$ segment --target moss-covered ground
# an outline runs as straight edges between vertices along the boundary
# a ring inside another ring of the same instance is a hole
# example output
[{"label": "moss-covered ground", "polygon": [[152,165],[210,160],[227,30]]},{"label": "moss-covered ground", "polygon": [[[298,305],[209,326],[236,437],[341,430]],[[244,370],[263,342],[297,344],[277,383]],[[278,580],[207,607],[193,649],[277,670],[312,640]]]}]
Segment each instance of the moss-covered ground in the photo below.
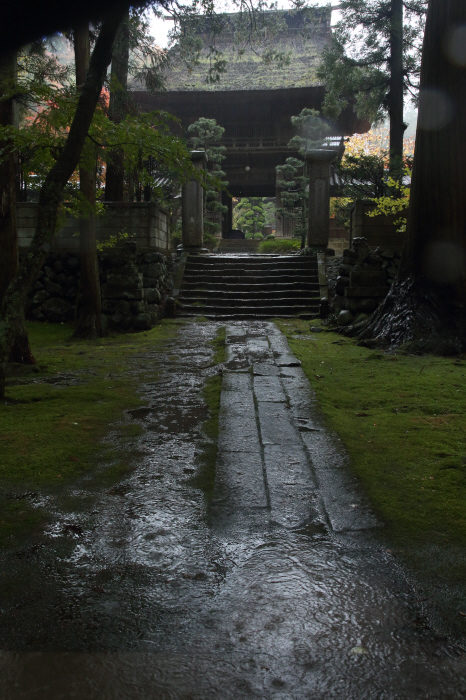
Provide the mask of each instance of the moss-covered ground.
[{"label": "moss-covered ground", "polygon": [[[112,444],[102,439],[122,420],[124,411],[140,404],[138,389],[141,382],[155,380],[156,369],[139,359],[145,354],[153,350],[176,332],[180,322],[165,320],[150,331],[143,333],[111,336],[93,341],[71,341],[72,327],[68,325],[29,323],[28,329],[31,345],[37,364],[31,367],[11,366],[5,399],[0,408],[0,544],[14,532],[27,531],[41,519],[40,509],[30,507],[24,495],[37,490],[56,492],[69,482],[92,470],[97,465],[107,464],[107,468],[99,471],[99,479],[108,482],[117,479],[130,467],[130,455],[127,461],[121,449],[116,453]],[[139,425],[121,423],[117,430],[122,438],[132,438]]]},{"label": "moss-covered ground", "polygon": [[[448,618],[449,627],[464,635],[466,631],[466,392],[465,384],[466,356],[450,358],[381,353],[357,346],[354,341],[330,332],[313,333],[310,329],[316,323],[296,320],[276,322],[287,337],[291,348],[302,363],[303,369],[316,393],[319,404],[330,428],[337,432],[348,449],[352,467],[380,520],[385,524],[381,536],[416,574],[419,581],[429,589],[426,594]],[[448,603],[441,588],[449,586]]]}]

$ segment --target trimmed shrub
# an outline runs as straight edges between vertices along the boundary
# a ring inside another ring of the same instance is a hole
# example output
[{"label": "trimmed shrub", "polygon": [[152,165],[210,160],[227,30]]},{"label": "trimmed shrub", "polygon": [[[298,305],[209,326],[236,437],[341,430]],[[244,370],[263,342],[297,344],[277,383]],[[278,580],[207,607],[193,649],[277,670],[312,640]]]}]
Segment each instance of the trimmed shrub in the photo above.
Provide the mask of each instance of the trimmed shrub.
[{"label": "trimmed shrub", "polygon": [[289,253],[298,252],[301,244],[299,239],[276,239],[274,240],[267,240],[260,243],[258,247],[258,253]]}]

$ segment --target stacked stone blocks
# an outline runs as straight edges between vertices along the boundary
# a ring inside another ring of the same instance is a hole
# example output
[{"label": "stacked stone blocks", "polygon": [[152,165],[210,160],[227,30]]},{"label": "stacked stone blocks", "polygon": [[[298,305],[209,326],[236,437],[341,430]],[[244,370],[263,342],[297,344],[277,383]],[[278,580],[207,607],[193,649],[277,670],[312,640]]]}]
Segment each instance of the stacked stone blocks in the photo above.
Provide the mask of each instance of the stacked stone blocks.
[{"label": "stacked stone blocks", "polygon": [[[136,244],[131,241],[120,247],[99,255],[99,260],[103,318],[110,330],[148,330],[163,316],[173,312],[171,271],[172,265],[171,259],[156,251],[146,252],[138,251]],[[66,322],[73,321],[76,315],[76,308],[79,303],[79,278],[80,262],[77,256],[69,252],[54,252],[49,254],[29,293],[26,308],[26,317],[32,320],[54,322]]]},{"label": "stacked stone blocks", "polygon": [[345,317],[349,322],[362,320],[375,310],[379,304],[386,296],[390,287],[397,275],[401,257],[401,253],[389,249],[385,250],[380,247],[372,250],[365,238],[355,238],[353,242],[353,249],[345,249],[339,265],[335,288],[335,296],[333,300],[333,310],[337,312],[346,311]]}]

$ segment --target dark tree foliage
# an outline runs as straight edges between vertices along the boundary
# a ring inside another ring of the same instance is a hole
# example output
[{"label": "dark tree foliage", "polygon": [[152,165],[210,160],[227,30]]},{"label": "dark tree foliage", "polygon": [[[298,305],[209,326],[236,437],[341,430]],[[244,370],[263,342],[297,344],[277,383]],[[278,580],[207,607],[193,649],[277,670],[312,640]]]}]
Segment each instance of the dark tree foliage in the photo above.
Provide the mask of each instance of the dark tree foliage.
[{"label": "dark tree foliage", "polygon": [[359,336],[364,343],[392,348],[402,347],[412,352],[430,352],[438,354],[463,353],[466,349],[466,155],[466,55],[465,48],[466,4],[463,0],[430,0],[423,48],[418,125],[406,238],[399,275],[385,300],[365,325]]},{"label": "dark tree foliage", "polygon": [[[14,148],[7,137],[0,144],[0,152],[6,152],[0,163],[0,302],[17,271],[19,263],[16,210],[17,170],[17,158]],[[0,55],[0,89],[3,99],[0,100],[0,126],[4,127],[15,126],[17,106],[14,97],[16,91],[17,75],[17,53],[13,53]],[[30,347],[24,319],[23,310],[17,322],[15,336],[9,354],[10,361],[25,364],[31,364],[35,363]]]},{"label": "dark tree foliage", "polygon": [[[101,296],[95,226],[96,177],[96,157],[90,168],[81,164],[79,169],[80,193],[87,204],[88,214],[80,217],[80,258],[81,262],[80,281],[80,297],[77,316],[77,323],[74,335],[77,337],[94,338],[102,336],[103,332],[101,314]],[[76,82],[78,89],[82,89],[85,81],[90,59],[90,34],[88,24],[74,29],[74,39]]]},{"label": "dark tree foliage", "polygon": [[415,100],[417,96],[420,66],[420,52],[424,18],[427,0],[341,0],[339,7],[343,16],[335,28],[331,44],[324,52],[322,63],[318,71],[319,77],[326,82],[327,92],[322,112],[335,119],[350,102],[354,101],[356,114],[361,117],[367,117],[373,122],[379,121],[388,114],[390,121],[390,168],[393,176],[400,170],[403,147],[403,98],[409,96]]},{"label": "dark tree foliage", "polygon": [[85,81],[81,91],[77,107],[66,141],[54,165],[49,172],[41,188],[39,199],[35,234],[27,253],[21,263],[18,271],[9,285],[4,295],[0,319],[0,397],[4,397],[6,367],[21,318],[27,293],[46,256],[46,246],[54,237],[57,226],[58,210],[65,186],[78,164],[100,95],[111,57],[114,40],[125,11],[125,7],[117,8],[103,22],[91,58]]}]

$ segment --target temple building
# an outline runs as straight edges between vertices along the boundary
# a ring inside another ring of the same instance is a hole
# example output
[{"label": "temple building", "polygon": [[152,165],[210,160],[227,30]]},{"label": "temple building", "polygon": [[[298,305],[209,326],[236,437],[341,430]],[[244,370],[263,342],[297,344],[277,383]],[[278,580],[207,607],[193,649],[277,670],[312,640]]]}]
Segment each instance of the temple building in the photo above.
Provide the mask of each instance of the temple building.
[{"label": "temple building", "polygon": [[[209,73],[210,61],[205,48],[196,66],[188,68],[176,46],[172,51],[172,56],[166,76],[167,91],[154,94],[138,91],[132,93],[134,99],[143,111],[162,109],[178,117],[181,123],[181,132],[201,117],[215,119],[225,130],[222,143],[227,149],[222,168],[226,173],[229,193],[233,197],[280,197],[280,191],[276,186],[276,166],[284,163],[287,158],[296,154],[296,150],[289,147],[288,142],[294,134],[290,119],[300,113],[303,108],[321,109],[326,87],[317,79],[317,69],[324,48],[331,38],[331,6],[311,8],[312,17],[305,11],[278,11],[269,15],[276,15],[278,27],[267,37],[267,30],[262,30],[255,45],[248,44],[238,48],[238,37],[229,15],[223,15],[224,29],[217,37],[216,46],[226,64],[218,82],[209,83],[206,79]],[[371,127],[367,121],[358,119],[351,106],[343,111],[337,122],[331,124],[331,135],[342,136],[365,132]],[[231,198],[224,195],[223,201],[230,208],[222,223],[222,232],[225,237],[231,226]],[[198,30],[206,47],[209,43],[208,26]],[[287,235],[286,222],[277,222],[277,235]],[[272,49],[275,55],[267,60]]]}]

